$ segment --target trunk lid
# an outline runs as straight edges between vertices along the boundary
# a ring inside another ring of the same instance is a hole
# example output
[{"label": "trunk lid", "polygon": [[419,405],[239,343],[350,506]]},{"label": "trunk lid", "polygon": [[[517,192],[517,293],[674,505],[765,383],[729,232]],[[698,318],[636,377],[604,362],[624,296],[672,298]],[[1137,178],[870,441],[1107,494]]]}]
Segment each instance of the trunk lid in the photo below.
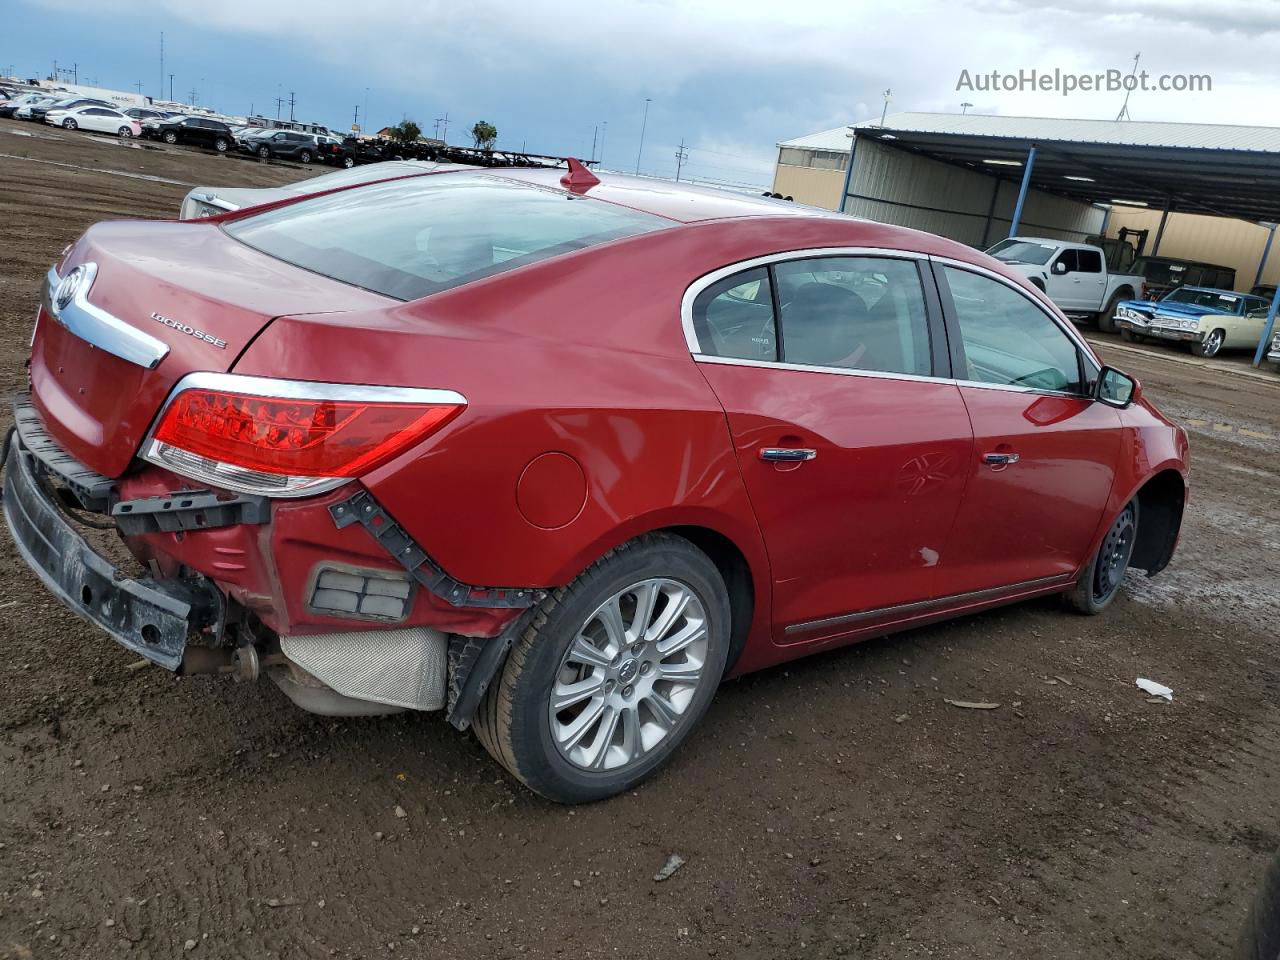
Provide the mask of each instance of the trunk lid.
[{"label": "trunk lid", "polygon": [[385,298],[299,269],[247,248],[210,223],[108,222],[91,227],[76,244],[59,271],[63,277],[80,264],[96,263],[96,274],[86,298],[93,307],[163,343],[169,351],[152,370],[93,345],[62,325],[41,306],[30,366],[33,400],[49,433],[79,462],[107,477],[117,477],[127,469],[170,390],[187,372],[227,372],[252,339],[278,315],[327,313],[387,306]]}]

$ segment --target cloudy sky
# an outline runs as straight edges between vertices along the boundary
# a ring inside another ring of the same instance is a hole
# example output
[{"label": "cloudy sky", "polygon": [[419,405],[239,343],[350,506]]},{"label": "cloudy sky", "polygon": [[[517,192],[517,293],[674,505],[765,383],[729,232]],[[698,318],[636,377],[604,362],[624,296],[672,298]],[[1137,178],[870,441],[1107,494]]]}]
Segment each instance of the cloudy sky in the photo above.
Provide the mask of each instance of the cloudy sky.
[{"label": "cloudy sky", "polygon": [[646,97],[651,100],[640,169],[670,176],[681,139],[689,146],[688,173],[705,179],[767,185],[777,141],[880,115],[883,90],[892,89],[891,111],[956,111],[969,100],[972,112],[1114,119],[1122,93],[976,92],[956,89],[962,71],[1128,71],[1136,52],[1150,74],[1210,74],[1212,93],[1134,93],[1128,109],[1134,119],[1275,125],[1280,95],[1280,3],[1275,0],[969,0],[964,4],[940,0],[764,2],[756,0],[591,0],[264,0],[0,0],[0,70],[44,78],[54,66],[77,65],[80,79],[154,95],[160,92],[159,36],[165,32],[166,73],[174,73],[174,93],[230,113],[277,112],[276,97],[296,92],[296,118],[347,128],[358,103],[362,121],[375,128],[412,117],[429,133],[447,112],[450,142],[467,143],[465,132],[479,118],[497,125],[500,147],[590,157],[593,135],[607,168],[635,170]]}]

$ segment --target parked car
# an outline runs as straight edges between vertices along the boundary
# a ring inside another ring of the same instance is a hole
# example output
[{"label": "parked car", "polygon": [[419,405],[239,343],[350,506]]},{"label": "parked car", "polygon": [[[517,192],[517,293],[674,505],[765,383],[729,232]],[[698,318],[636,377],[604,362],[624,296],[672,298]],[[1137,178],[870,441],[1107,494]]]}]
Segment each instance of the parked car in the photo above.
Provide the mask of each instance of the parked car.
[{"label": "parked car", "polygon": [[94,106],[110,108],[114,109],[114,105],[107,101],[88,97],[71,97],[32,105],[29,110],[28,119],[43,122],[47,113],[53,110],[67,110],[83,106]]},{"label": "parked car", "polygon": [[5,100],[0,106],[0,117],[12,119],[20,108],[41,102],[47,98],[40,94],[30,93]]},{"label": "parked car", "polygon": [[1145,291],[1141,298],[1156,301],[1161,300],[1170,291],[1183,285],[1226,290],[1234,290],[1236,283],[1236,272],[1234,268],[1171,257],[1146,256],[1138,259],[1134,267],[1134,272],[1142,275],[1145,283]]},{"label": "parked car", "polygon": [[308,133],[274,129],[262,129],[261,132],[247,134],[240,142],[240,150],[263,159],[287,159],[309,164],[318,154],[316,135]]},{"label": "parked car", "polygon": [[142,126],[143,134],[170,144],[184,143],[210,148],[224,154],[234,145],[235,141],[229,126],[221,121],[200,117],[185,116],[178,118],[173,118]]},{"label": "parked car", "polygon": [[162,121],[179,115],[171,111],[165,111],[151,108],[133,107],[122,110],[126,115],[136,120],[140,123],[150,120]]},{"label": "parked car", "polygon": [[348,169],[357,165],[357,152],[354,138],[344,138],[326,135],[317,135],[317,159],[324,163],[343,167]]},{"label": "parked car", "polygon": [[402,177],[423,175],[446,169],[457,169],[456,165],[448,165],[418,161],[390,161],[382,164],[364,166],[357,170],[346,170],[312,177],[279,187],[259,188],[232,188],[197,186],[187,193],[180,207],[179,218],[185,220],[217,216],[245,208],[351,186]]},{"label": "parked car", "polygon": [[70,130],[83,129],[114,134],[122,138],[133,138],[141,135],[141,126],[137,120],[117,110],[105,107],[93,106],[83,106],[64,110],[50,110],[45,117],[47,123]]},{"label": "parked car", "polygon": [[[869,637],[1033,597],[1061,594],[1075,611],[1097,615],[1113,601],[1129,566],[1156,574],[1171,560],[1184,508],[1188,437],[1145,399],[1137,381],[1102,363],[1068,320],[1001,263],[951,240],[781,202],[659,181],[596,177],[574,161],[569,171],[468,169],[367,184],[205,222],[121,221],[93,225],[50,269],[33,339],[29,396],[19,398],[5,456],[3,509],[19,553],[58,599],[135,653],[173,671],[268,675],[300,706],[326,714],[434,710],[467,729],[518,779],[558,802],[590,801],[634,787],[667,760],[701,719],[722,679]],[[145,572],[119,572],[82,537],[76,516],[115,527]]]},{"label": "parked car", "polygon": [[[13,115],[15,119],[28,120],[42,119],[48,107],[57,102],[54,98],[46,96],[27,101],[17,107]],[[41,112],[39,119],[33,114],[38,108]]]},{"label": "parked car", "polygon": [[1142,289],[1143,279],[1140,275],[1111,273],[1105,264],[1102,249],[1096,246],[1035,237],[1018,237],[1002,240],[987,251],[1043,292],[1072,320],[1095,322],[1105,332],[1115,332],[1113,320],[1117,304],[1124,300],[1135,298]]},{"label": "parked car", "polygon": [[1162,339],[1185,343],[1197,357],[1214,357],[1223,349],[1256,348],[1263,334],[1270,301],[1228,290],[1183,286],[1174,289],[1159,301],[1124,301],[1117,305],[1114,320],[1125,340]]}]

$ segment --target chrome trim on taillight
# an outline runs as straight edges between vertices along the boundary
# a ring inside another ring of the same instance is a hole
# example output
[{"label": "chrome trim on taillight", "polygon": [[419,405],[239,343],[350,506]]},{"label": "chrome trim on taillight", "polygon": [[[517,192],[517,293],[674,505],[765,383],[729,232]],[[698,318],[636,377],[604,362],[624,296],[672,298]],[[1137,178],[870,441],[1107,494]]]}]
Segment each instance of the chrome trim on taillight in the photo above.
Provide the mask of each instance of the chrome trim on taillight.
[{"label": "chrome trim on taillight", "polygon": [[154,369],[170,351],[168,345],[89,302],[88,294],[96,278],[97,266],[93,263],[82,263],[60,278],[52,268],[46,276],[42,304],[50,315],[77,337],[106,352],[147,369]]}]

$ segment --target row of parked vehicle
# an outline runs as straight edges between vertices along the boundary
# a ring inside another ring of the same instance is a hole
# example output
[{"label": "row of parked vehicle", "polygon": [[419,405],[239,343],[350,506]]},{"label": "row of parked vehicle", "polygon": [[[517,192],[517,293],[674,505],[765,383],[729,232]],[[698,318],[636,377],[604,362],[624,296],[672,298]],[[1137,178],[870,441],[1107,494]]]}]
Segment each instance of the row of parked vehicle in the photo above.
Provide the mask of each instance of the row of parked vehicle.
[{"label": "row of parked vehicle", "polygon": [[240,152],[266,159],[287,159],[303,163],[324,162],[348,168],[365,161],[383,157],[366,157],[355,141],[326,134],[249,125],[235,125],[219,119],[147,107],[123,108],[108,101],[82,96],[60,98],[56,95],[32,92],[0,99],[0,116],[46,123],[70,130],[82,130],[111,134],[124,138],[146,137],[170,144],[182,143],[207,148],[219,153]]},{"label": "row of parked vehicle", "polygon": [[[988,251],[1040,289],[1074,321],[1095,324],[1104,332],[1117,332],[1129,342],[1161,341],[1183,344],[1199,357],[1214,357],[1225,349],[1256,349],[1265,332],[1267,318],[1277,287],[1259,284],[1246,294],[1235,291],[1236,275],[1234,268],[1176,258],[1134,255],[1119,255],[1114,243],[1109,251],[1096,243],[1076,243],[1037,237],[1014,237],[1000,241]],[[1270,359],[1280,360],[1280,335],[1270,345]]]}]

